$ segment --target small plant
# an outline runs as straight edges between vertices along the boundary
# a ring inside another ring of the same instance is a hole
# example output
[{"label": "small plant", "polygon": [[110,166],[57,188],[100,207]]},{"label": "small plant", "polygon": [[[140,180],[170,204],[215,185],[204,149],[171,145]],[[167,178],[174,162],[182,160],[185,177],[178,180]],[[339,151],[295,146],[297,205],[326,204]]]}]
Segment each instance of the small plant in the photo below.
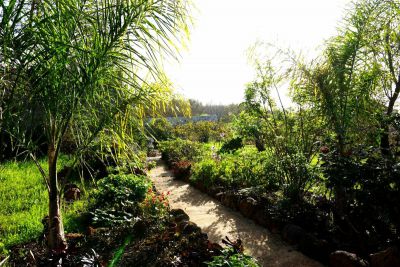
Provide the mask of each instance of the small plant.
[{"label": "small plant", "polygon": [[110,175],[102,179],[98,183],[98,189],[94,193],[95,202],[97,207],[105,207],[116,204],[120,204],[127,201],[139,203],[144,200],[147,190],[150,186],[150,182],[148,180],[146,176],[129,174],[117,174],[113,175]]},{"label": "small plant", "polygon": [[8,252],[4,244],[5,243],[0,242],[0,256],[5,255],[9,254],[8,253]]},{"label": "small plant", "polygon": [[162,158],[167,161],[167,164],[171,167],[174,162],[178,162],[182,160],[187,160],[192,161],[201,154],[201,144],[187,140],[177,139],[176,140],[161,142],[159,146],[162,153]]},{"label": "small plant", "polygon": [[173,163],[172,167],[172,171],[174,175],[175,178],[183,180],[187,180],[190,177],[191,173],[191,168],[192,164],[190,161],[186,160],[184,160],[177,162]]},{"label": "small plant", "polygon": [[214,267],[218,266],[221,267],[259,267],[258,263],[252,257],[236,251],[234,248],[230,247],[228,248],[227,248],[222,251],[222,255],[216,256],[214,256],[212,261],[210,262],[206,262],[207,266]]},{"label": "small plant", "polygon": [[197,181],[201,181],[205,186],[210,186],[214,185],[219,177],[219,170],[217,162],[212,159],[204,159],[196,164],[194,167],[193,172],[193,176],[192,174],[191,180],[195,182]]},{"label": "small plant", "polygon": [[94,212],[91,212],[93,218],[93,222],[98,225],[109,226],[124,223],[135,223],[140,212],[139,204],[145,199],[147,190],[151,187],[147,177],[143,176],[130,174],[118,174],[116,175],[110,175],[99,181],[98,188],[94,193],[94,201],[92,204]]},{"label": "small plant", "polygon": [[100,256],[94,249],[90,249],[92,250],[88,253],[87,253],[82,257],[81,262],[83,267],[99,267],[103,266],[103,265],[100,259]]},{"label": "small plant", "polygon": [[148,162],[147,163],[147,169],[150,170],[155,168],[157,164],[156,161],[150,161]]},{"label": "small plant", "polygon": [[154,192],[152,188],[149,188],[147,192],[146,198],[142,204],[143,211],[145,215],[145,216],[149,216],[154,218],[161,218],[165,217],[168,213],[169,209],[169,205],[168,196],[170,192],[158,194]]}]

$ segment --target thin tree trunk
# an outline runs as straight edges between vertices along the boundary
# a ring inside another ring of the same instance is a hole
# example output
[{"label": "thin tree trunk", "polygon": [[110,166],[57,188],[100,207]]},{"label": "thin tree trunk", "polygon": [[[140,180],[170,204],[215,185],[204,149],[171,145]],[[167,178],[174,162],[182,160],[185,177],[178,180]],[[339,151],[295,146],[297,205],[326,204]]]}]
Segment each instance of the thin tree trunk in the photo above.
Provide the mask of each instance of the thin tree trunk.
[{"label": "thin tree trunk", "polygon": [[[339,218],[337,219],[341,219],[341,218],[344,214],[345,209],[347,200],[346,197],[346,191],[343,185],[339,184],[334,185],[335,201],[335,209],[337,214]],[[338,147],[339,157],[343,158],[344,156],[345,158],[345,144],[344,139],[342,135],[338,135]]]},{"label": "thin tree trunk", "polygon": [[64,252],[67,248],[67,244],[65,238],[63,225],[60,207],[60,197],[58,193],[58,188],[57,171],[56,167],[58,154],[55,148],[55,144],[50,144],[48,150],[49,179],[49,188],[50,186],[49,195],[49,226],[48,241],[48,245],[51,251],[56,254],[60,254]]},{"label": "thin tree trunk", "polygon": [[380,148],[383,155],[390,156],[390,150],[389,133],[389,125],[387,122],[383,122],[384,124],[382,127],[383,132],[382,132]]},{"label": "thin tree trunk", "polygon": [[381,144],[380,146],[382,154],[387,155],[387,156],[391,155],[389,137],[389,129],[390,123],[385,120],[386,119],[391,117],[393,113],[394,107],[397,99],[400,93],[400,72],[395,83],[395,87],[393,95],[390,97],[386,113],[386,118],[384,118],[383,123],[382,129],[383,131],[381,138]]}]

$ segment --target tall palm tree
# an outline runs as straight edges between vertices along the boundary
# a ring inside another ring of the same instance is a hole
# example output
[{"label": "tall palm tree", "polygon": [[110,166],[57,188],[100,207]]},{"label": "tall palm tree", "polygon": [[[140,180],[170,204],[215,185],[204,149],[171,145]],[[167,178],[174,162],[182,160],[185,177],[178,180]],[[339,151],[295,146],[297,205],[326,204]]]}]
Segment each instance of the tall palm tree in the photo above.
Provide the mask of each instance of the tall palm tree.
[{"label": "tall palm tree", "polygon": [[[13,89],[17,94],[11,93],[11,87],[3,87],[15,101],[7,101],[7,113],[8,129],[25,142],[26,148],[32,148],[35,140],[22,129],[31,127],[33,123],[26,123],[26,120],[33,119],[35,124],[41,127],[47,145],[48,171],[44,170],[37,164],[44,178],[49,194],[49,226],[48,245],[53,252],[59,253],[65,250],[67,246],[64,235],[60,206],[60,190],[56,167],[62,140],[68,128],[78,119],[82,122],[90,124],[90,135],[85,135],[89,142],[105,127],[113,123],[116,116],[125,112],[132,106],[147,106],[166,95],[166,91],[158,90],[146,85],[148,80],[155,81],[161,77],[160,58],[165,54],[174,55],[179,42],[187,33],[189,2],[181,0],[17,0],[0,2],[0,14],[12,33],[8,43],[4,41],[1,56],[16,64],[22,75],[13,76]],[[17,53],[6,53],[15,45],[14,38],[21,36]],[[31,157],[36,160],[35,152],[31,150]],[[12,13],[20,15],[14,16],[5,16]]]}]

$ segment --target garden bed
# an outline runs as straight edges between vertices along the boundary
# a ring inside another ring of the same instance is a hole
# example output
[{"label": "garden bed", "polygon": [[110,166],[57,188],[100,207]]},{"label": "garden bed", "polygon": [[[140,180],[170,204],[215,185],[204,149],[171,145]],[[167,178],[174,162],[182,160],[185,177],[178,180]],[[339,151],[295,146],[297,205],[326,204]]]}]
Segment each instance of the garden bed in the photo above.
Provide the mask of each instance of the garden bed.
[{"label": "garden bed", "polygon": [[[324,264],[329,264],[333,266],[343,266],[344,262],[353,262],[351,266],[368,266],[373,262],[372,266],[400,266],[400,257],[398,253],[398,245],[392,243],[386,246],[376,240],[366,240],[364,235],[357,236],[348,233],[354,229],[348,229],[350,224],[343,220],[343,225],[333,225],[331,216],[334,204],[323,197],[320,198],[305,194],[304,199],[296,202],[286,200],[274,192],[267,193],[264,187],[236,188],[216,183],[210,185],[205,183],[200,179],[191,179],[191,164],[185,161],[169,164],[176,178],[183,180],[205,193],[220,201],[223,205],[239,212],[244,216],[275,233],[279,233],[286,242],[297,247],[297,249],[306,255],[319,261]],[[390,262],[389,265],[383,259],[382,255],[386,255]],[[363,216],[358,219],[363,221]]]},{"label": "garden bed", "polygon": [[108,228],[96,228],[88,227],[87,233],[67,234],[69,248],[66,254],[59,257],[53,257],[47,253],[45,244],[36,240],[10,248],[10,257],[8,261],[11,266],[56,266],[60,263],[64,266],[111,266],[112,261],[117,266],[207,266],[204,262],[212,260],[212,256],[221,254],[221,246],[208,242],[207,235],[201,232],[200,228],[190,221],[188,215],[181,210],[171,210],[167,219],[161,221],[153,220],[142,220],[129,227],[123,226]]}]

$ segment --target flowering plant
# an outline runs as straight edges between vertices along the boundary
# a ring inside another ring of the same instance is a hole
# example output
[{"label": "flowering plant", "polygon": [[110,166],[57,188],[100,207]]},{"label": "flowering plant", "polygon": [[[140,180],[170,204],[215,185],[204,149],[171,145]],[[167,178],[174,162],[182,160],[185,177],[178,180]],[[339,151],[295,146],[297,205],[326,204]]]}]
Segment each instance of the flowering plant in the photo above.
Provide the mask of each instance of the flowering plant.
[{"label": "flowering plant", "polygon": [[164,217],[168,214],[169,208],[169,204],[168,197],[170,194],[169,190],[166,194],[163,192],[160,194],[156,192],[154,192],[152,188],[149,188],[147,192],[146,197],[142,204],[143,211],[145,216],[154,217]]}]

